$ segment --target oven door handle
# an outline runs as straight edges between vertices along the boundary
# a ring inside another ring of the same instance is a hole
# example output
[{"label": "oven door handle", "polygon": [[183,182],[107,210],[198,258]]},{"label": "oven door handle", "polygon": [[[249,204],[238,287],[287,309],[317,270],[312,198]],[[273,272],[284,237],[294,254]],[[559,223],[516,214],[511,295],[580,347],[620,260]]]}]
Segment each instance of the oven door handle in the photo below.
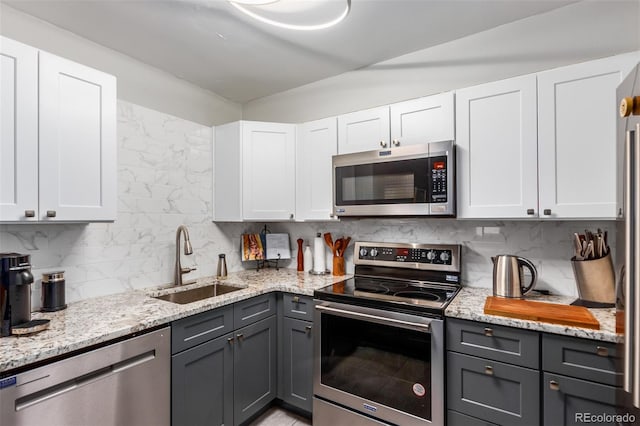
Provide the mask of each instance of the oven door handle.
[{"label": "oven door handle", "polygon": [[427,322],[426,324],[402,320],[401,319],[389,318],[367,313],[351,311],[320,305],[316,305],[316,310],[323,311],[334,314],[338,316],[356,319],[360,319],[385,325],[391,325],[423,332],[431,332],[431,326]]}]

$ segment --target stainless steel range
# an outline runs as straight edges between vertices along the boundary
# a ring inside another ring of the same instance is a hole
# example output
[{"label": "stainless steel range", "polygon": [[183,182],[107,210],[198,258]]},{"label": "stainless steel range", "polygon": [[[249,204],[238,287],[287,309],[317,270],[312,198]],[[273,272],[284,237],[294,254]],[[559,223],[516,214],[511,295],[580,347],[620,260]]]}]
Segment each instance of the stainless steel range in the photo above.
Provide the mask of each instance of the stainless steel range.
[{"label": "stainless steel range", "polygon": [[357,242],[354,254],[355,274],[352,278],[315,291],[315,306],[314,319],[319,331],[314,339],[314,394],[313,425],[361,424],[444,425],[444,338],[443,327],[444,309],[460,289],[460,245],[409,244]]}]

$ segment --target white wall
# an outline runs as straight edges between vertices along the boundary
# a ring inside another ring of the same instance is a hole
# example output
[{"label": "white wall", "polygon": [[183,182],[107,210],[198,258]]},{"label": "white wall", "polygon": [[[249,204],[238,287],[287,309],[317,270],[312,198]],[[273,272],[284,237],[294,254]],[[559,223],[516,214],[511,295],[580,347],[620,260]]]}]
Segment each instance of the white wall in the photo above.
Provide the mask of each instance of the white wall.
[{"label": "white wall", "polygon": [[118,98],[124,100],[208,126],[234,121],[241,118],[241,106],[225,99],[210,91],[201,88],[139,61],[86,39],[5,5],[0,0],[0,34],[7,37],[114,75],[118,78]]},{"label": "white wall", "polygon": [[[371,66],[243,104],[243,118],[250,120],[303,122],[473,85],[640,49],[640,2],[634,1],[589,1],[576,3],[544,14],[531,17],[441,45],[409,54]],[[381,23],[381,31],[386,30]]]}]

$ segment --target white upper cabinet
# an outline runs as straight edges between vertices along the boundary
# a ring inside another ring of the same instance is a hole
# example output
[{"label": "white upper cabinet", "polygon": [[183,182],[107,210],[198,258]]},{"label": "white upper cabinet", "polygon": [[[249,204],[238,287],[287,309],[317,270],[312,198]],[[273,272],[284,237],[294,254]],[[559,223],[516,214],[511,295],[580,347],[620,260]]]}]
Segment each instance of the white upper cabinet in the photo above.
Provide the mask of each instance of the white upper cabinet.
[{"label": "white upper cabinet", "polygon": [[332,182],[332,156],[337,154],[337,119],[334,117],[305,123],[298,125],[296,135],[296,220],[313,220],[320,221],[333,219]]},{"label": "white upper cabinet", "polygon": [[391,147],[451,140],[455,140],[454,111],[454,92],[447,92],[439,94],[398,103],[390,105]]},{"label": "white upper cabinet", "polygon": [[538,126],[539,200],[541,217],[576,218],[616,218],[616,175],[618,171],[616,164],[616,88],[636,62],[630,54],[613,57],[546,71],[538,74]]},{"label": "white upper cabinet", "polygon": [[374,150],[389,147],[390,138],[389,121],[389,106],[384,106],[345,114],[338,117],[338,152],[341,154]]},{"label": "white upper cabinet", "polygon": [[36,221],[38,212],[38,51],[39,50],[0,36],[0,221]]},{"label": "white upper cabinet", "polygon": [[262,221],[291,220],[295,219],[295,125],[291,124],[245,121],[240,121],[215,127],[214,146],[214,211],[213,216],[215,221]]},{"label": "white upper cabinet", "polygon": [[243,217],[248,220],[295,220],[295,125],[291,124],[256,122],[247,122],[242,123],[243,193]]},{"label": "white upper cabinet", "polygon": [[537,214],[537,150],[536,78],[534,74],[462,89],[456,92],[456,131],[458,186],[458,218],[522,218]]},{"label": "white upper cabinet", "polygon": [[102,221],[115,220],[117,205],[116,78],[108,74],[44,52],[40,52],[40,142],[39,146],[40,166],[39,182],[40,194],[40,219],[48,221]]},{"label": "white upper cabinet", "polygon": [[14,222],[31,221],[51,221],[82,222],[115,220],[117,205],[116,79],[112,76],[2,37],[0,41],[2,121],[0,147],[0,221]]}]

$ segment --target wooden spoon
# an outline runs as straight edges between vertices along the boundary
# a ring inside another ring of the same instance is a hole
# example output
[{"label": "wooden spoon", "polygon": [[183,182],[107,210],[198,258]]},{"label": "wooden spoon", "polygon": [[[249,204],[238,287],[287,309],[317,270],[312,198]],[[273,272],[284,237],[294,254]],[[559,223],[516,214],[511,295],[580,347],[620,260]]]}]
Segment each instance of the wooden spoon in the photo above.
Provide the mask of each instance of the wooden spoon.
[{"label": "wooden spoon", "polygon": [[344,239],[340,238],[335,241],[334,246],[335,247],[334,256],[339,257],[341,257],[341,253],[340,251],[342,248],[343,244],[343,240]]},{"label": "wooden spoon", "polygon": [[325,241],[328,246],[332,251],[332,252],[335,257],[335,251],[334,244],[332,238],[331,233],[326,233],[323,235]]},{"label": "wooden spoon", "polygon": [[344,253],[348,247],[349,244],[351,240],[351,237],[347,237],[344,241],[342,245],[342,256],[344,256]]}]

